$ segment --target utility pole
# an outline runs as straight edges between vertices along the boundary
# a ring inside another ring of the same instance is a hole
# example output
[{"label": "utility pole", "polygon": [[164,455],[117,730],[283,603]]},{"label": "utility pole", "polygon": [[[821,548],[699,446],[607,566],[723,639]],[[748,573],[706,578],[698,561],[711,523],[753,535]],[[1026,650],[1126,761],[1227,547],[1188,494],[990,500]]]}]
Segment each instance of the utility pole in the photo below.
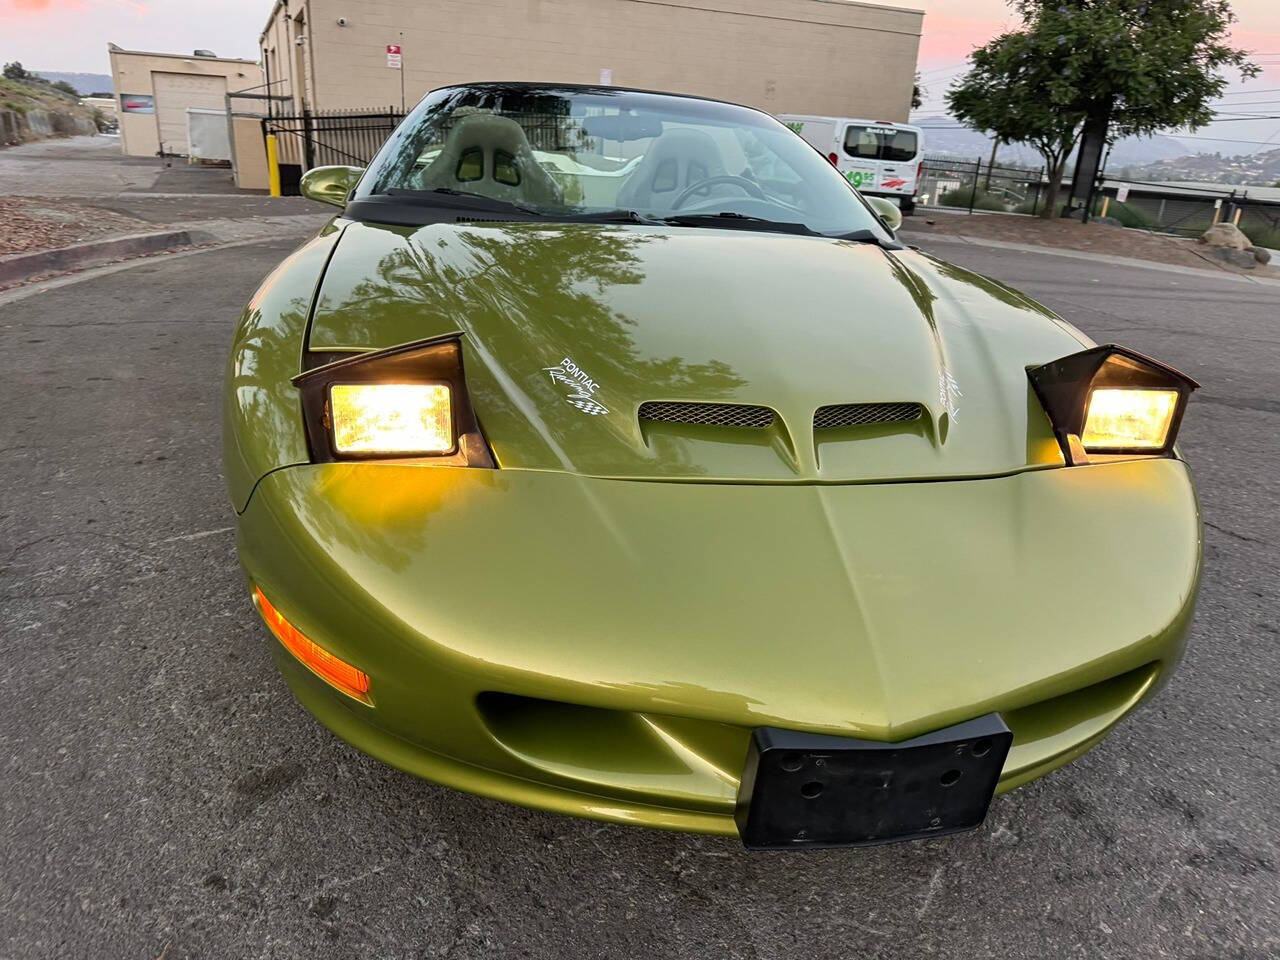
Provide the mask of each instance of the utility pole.
[{"label": "utility pole", "polygon": [[[400,72],[401,102],[402,116],[406,111],[405,86],[405,69],[402,58]],[[403,56],[403,30],[399,31],[400,47]]]}]

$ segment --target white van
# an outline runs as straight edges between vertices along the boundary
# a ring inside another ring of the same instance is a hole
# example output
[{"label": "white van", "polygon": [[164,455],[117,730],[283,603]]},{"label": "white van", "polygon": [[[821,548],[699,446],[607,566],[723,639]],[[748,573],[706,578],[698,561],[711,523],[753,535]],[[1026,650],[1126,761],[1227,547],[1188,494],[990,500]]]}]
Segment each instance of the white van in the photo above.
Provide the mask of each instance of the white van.
[{"label": "white van", "polygon": [[821,152],[863,195],[884,197],[897,203],[905,216],[912,214],[919,189],[923,163],[923,130],[910,125],[853,118],[801,115],[779,115],[778,119]]}]

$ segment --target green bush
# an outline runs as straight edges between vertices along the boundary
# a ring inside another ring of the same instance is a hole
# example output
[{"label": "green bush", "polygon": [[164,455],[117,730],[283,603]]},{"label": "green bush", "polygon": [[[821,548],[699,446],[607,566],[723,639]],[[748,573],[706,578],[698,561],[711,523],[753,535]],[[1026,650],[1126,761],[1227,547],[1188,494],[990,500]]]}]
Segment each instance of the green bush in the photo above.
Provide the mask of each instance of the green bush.
[{"label": "green bush", "polygon": [[962,187],[942,193],[939,199],[939,205],[952,207],[969,208],[972,196],[972,208],[981,210],[1006,212],[1008,208],[998,196],[979,189],[974,197],[974,187]]},{"label": "green bush", "polygon": [[[1119,221],[1124,227],[1148,230],[1157,229],[1157,224],[1141,210],[1128,204],[1113,200],[1108,206],[1106,215]],[[1101,209],[1101,203],[1095,209],[1100,215]]]},{"label": "green bush", "polygon": [[[1044,209],[1045,201],[1043,197],[1036,198],[1034,194],[1016,206],[1013,212],[1030,215],[1040,215]],[[1058,208],[1057,215],[1060,216],[1065,206],[1065,202],[1060,202]]]},{"label": "green bush", "polygon": [[26,105],[20,104],[6,99],[3,103],[4,109],[25,115],[28,109]]},{"label": "green bush", "polygon": [[1254,245],[1275,249],[1280,249],[1280,226],[1257,226],[1250,225],[1241,227],[1242,232],[1246,234]]}]

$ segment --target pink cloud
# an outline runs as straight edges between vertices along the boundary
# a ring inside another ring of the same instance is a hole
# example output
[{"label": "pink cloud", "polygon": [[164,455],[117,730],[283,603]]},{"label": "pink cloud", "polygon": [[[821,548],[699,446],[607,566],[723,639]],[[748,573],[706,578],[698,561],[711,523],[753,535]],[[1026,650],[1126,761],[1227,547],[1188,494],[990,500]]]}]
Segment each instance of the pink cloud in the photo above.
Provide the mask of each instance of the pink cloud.
[{"label": "pink cloud", "polygon": [[[923,8],[925,15],[919,57],[922,71],[957,63],[966,59],[970,52],[1000,33],[1017,27],[1019,19],[1004,0],[967,0],[963,3],[952,0],[909,0],[905,5]],[[1232,38],[1238,45],[1260,54],[1272,54],[1266,59],[1280,59],[1280,4],[1272,0],[1236,0],[1233,7],[1238,19]],[[1267,72],[1277,72],[1273,66]]]},{"label": "pink cloud", "polygon": [[146,0],[0,0],[0,15],[30,15],[34,17],[49,16],[54,18],[74,11],[78,13],[90,8],[107,9],[123,9],[141,16],[150,12],[150,8]]}]

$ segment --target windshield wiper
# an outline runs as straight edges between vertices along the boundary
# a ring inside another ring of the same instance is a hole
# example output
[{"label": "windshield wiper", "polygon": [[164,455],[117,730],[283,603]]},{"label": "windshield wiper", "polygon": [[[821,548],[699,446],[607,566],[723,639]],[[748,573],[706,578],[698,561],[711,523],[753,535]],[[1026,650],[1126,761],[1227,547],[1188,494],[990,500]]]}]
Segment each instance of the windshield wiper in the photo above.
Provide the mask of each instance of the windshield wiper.
[{"label": "windshield wiper", "polygon": [[901,243],[891,238],[885,239],[873,231],[865,229],[835,236],[816,231],[802,223],[775,221],[728,211],[715,214],[698,214],[676,215],[662,218],[661,223],[683,226],[708,226],[733,229],[756,230],[811,236],[820,236],[863,243],[871,243],[888,250],[905,249]]},{"label": "windshield wiper", "polygon": [[663,217],[660,222],[671,225],[695,227],[704,226],[731,229],[758,230],[803,235],[818,236],[822,235],[802,223],[776,221],[729,211],[712,214],[686,214]]},{"label": "windshield wiper", "polygon": [[427,190],[415,190],[399,188],[388,188],[384,195],[398,201],[424,205],[448,206],[453,208],[474,209],[484,209],[495,212],[516,212],[539,217],[545,216],[539,209],[509,201],[492,198],[477,194],[445,187],[438,187]]}]

